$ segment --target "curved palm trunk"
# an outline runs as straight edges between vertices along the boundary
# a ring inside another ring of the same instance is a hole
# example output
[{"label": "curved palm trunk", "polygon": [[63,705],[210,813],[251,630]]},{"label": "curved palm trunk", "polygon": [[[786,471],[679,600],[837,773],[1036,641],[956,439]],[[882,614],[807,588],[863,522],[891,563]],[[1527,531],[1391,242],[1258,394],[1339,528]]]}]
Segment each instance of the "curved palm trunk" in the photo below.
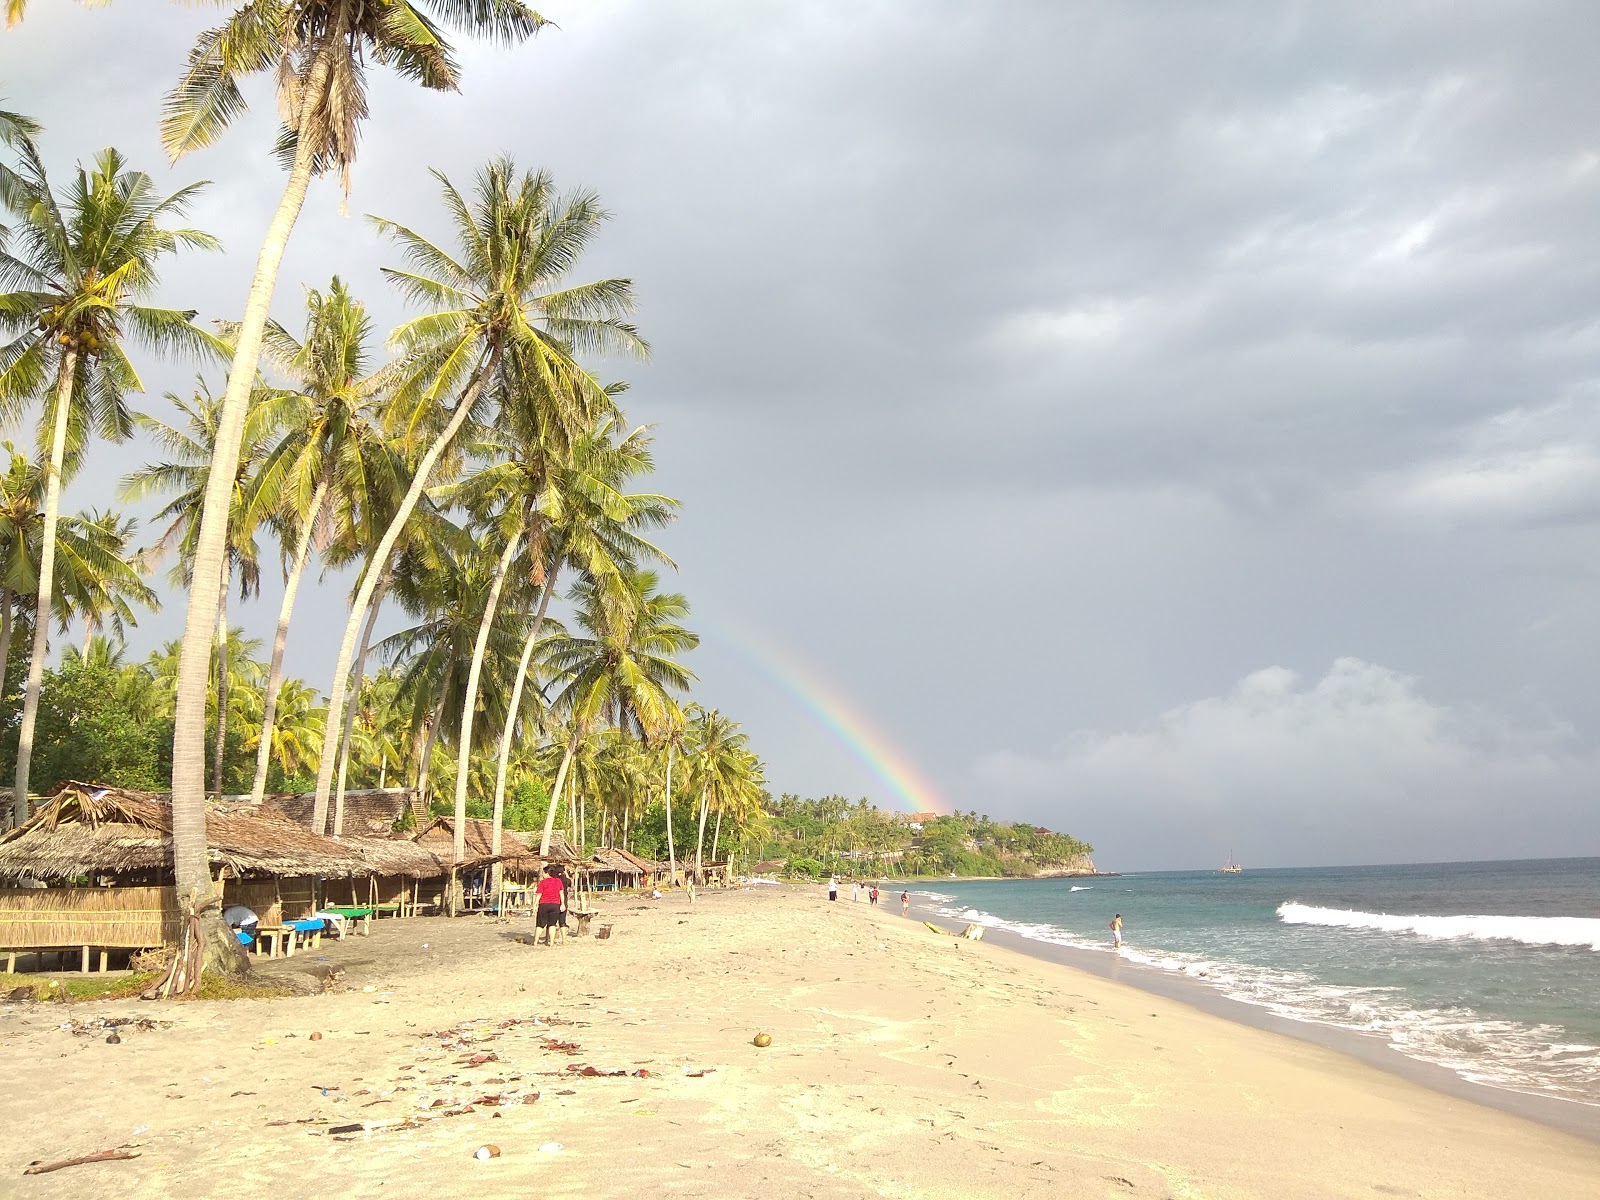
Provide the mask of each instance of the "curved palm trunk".
[{"label": "curved palm trunk", "polygon": [[519,716],[522,697],[532,657],[555,585],[559,567],[555,567],[549,574],[533,623],[525,640],[511,695],[507,714],[499,742],[493,807],[492,854],[498,856],[501,849],[505,791],[511,746]]},{"label": "curved palm trunk", "polygon": [[308,515],[299,536],[280,608],[264,698],[264,711],[254,779],[251,791],[251,801],[258,804],[263,798],[270,765],[277,705],[283,678],[283,665],[287,636],[302,576],[308,561],[315,526],[320,516],[328,491],[328,482],[325,476],[319,482],[313,496]]},{"label": "curved palm trunk", "polygon": [[47,472],[37,599],[32,647],[19,734],[14,791],[14,815],[17,826],[23,824],[29,817],[28,795],[34,735],[48,645],[48,635],[53,597],[53,581],[65,445],[77,355],[75,347],[68,347],[61,358],[56,389],[50,460]]},{"label": "curved palm trunk", "polygon": [[719,806],[714,832],[712,856],[711,860],[713,863],[718,861],[718,848],[720,837],[720,830],[723,819],[723,808]]},{"label": "curved palm trunk", "polygon": [[[237,341],[223,398],[193,565],[193,584],[181,647],[174,717],[172,820],[175,887],[181,909],[201,921],[206,947],[201,964],[240,974],[249,969],[242,948],[220,919],[220,898],[212,879],[207,858],[204,775],[204,735],[211,632],[217,613],[234,481],[250,393],[255,380],[263,333],[283,254],[305,198],[313,169],[313,138],[300,137],[281,200],[264,237],[237,334]],[[309,68],[302,96],[319,98],[327,84],[335,45],[318,49]],[[298,114],[297,129],[306,129],[314,111],[308,98]],[[185,990],[197,989],[200,979],[184,979]]]},{"label": "curved palm trunk", "polygon": [[[312,825],[315,830],[325,827],[336,759],[336,740],[342,727],[347,678],[358,634],[376,586],[378,570],[368,569],[355,598],[336,662],[321,751]],[[462,395],[446,428],[424,454],[409,487],[374,554],[373,565],[387,561],[406,522],[414,510],[428,484],[433,467],[464,424],[498,366],[500,350],[496,346]]]},{"label": "curved palm trunk", "polygon": [[524,523],[520,519],[514,532],[508,539],[498,561],[476,637],[468,674],[460,727],[454,801],[454,830],[453,861],[459,864],[465,858],[465,829],[468,771],[472,742],[472,735],[483,661],[507,575],[522,538]]},{"label": "curved palm trunk", "polygon": [[[346,783],[357,707],[353,699],[346,709],[344,728],[341,736],[337,786],[333,809],[333,836],[342,836]],[[364,674],[372,634],[380,611],[383,598],[392,579],[392,560],[385,565],[384,576],[374,594],[364,626],[360,648],[355,662],[351,692],[352,697],[358,697]]]},{"label": "curved palm trunk", "polygon": [[582,735],[580,727],[575,726],[562,760],[552,789],[540,843],[539,854],[541,859],[547,857],[553,833],[554,822],[563,788],[575,752]]},{"label": "curved palm trunk", "polygon": [[672,776],[674,756],[674,744],[669,741],[667,761],[665,797],[666,828],[669,851],[670,884],[676,887],[678,876],[677,865],[673,835],[672,812]]},{"label": "curved palm trunk", "polygon": [[223,776],[226,742],[228,690],[227,597],[232,575],[230,556],[222,582],[218,615],[217,638],[217,720],[213,754],[213,789],[219,797],[223,794]]},{"label": "curved palm trunk", "polygon": [[709,789],[707,785],[702,790],[699,821],[698,836],[695,856],[694,879],[697,884],[703,884],[702,864],[703,862],[702,851],[709,807]]}]

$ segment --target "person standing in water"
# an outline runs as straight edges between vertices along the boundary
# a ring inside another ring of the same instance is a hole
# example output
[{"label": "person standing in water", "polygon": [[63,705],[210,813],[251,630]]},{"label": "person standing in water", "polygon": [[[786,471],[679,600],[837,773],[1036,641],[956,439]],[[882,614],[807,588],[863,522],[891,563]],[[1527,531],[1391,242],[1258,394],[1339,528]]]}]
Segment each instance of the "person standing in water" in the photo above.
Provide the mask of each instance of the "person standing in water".
[{"label": "person standing in water", "polygon": [[1114,949],[1119,950],[1122,944],[1122,918],[1119,912],[1115,915],[1110,924]]}]

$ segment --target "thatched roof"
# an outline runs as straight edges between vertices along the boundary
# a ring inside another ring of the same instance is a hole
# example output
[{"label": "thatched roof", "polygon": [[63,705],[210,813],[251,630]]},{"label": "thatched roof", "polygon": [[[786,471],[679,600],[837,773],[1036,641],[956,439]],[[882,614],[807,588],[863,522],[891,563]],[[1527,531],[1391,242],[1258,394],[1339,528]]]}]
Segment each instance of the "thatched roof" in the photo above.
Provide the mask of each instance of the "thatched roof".
[{"label": "thatched roof", "polygon": [[602,868],[616,871],[627,874],[656,874],[666,869],[664,864],[655,863],[618,847],[603,847],[595,852],[591,861]]},{"label": "thatched roof", "polygon": [[341,837],[337,842],[356,851],[368,865],[372,874],[383,876],[403,876],[420,879],[434,878],[448,874],[449,868],[446,862],[429,850],[411,841],[389,838]]},{"label": "thatched roof", "polygon": [[[350,790],[346,792],[342,836],[381,838],[390,836],[399,822],[412,811],[416,801],[416,790],[408,788]],[[300,793],[280,793],[269,795],[265,800],[304,828],[311,829],[315,792]],[[327,829],[332,828],[332,802],[330,798]]]},{"label": "thatched roof", "polygon": [[[170,871],[172,865],[171,796],[119,790],[71,781],[62,784],[23,826],[0,835],[0,878],[68,879],[83,875]],[[211,806],[206,815],[208,857],[213,867],[225,867],[240,876],[253,875],[345,877],[373,873],[359,850],[309,832],[269,811]]]},{"label": "thatched roof", "polygon": [[[536,867],[541,861],[538,851],[539,837],[535,834],[502,829],[499,859],[511,866]],[[465,864],[478,865],[497,860],[492,850],[493,821],[486,819],[467,817],[464,832]],[[419,845],[434,851],[447,861],[453,856],[455,821],[452,817],[438,817],[419,830],[412,840]],[[577,862],[577,854],[562,832],[553,834],[549,853],[543,861]]]}]

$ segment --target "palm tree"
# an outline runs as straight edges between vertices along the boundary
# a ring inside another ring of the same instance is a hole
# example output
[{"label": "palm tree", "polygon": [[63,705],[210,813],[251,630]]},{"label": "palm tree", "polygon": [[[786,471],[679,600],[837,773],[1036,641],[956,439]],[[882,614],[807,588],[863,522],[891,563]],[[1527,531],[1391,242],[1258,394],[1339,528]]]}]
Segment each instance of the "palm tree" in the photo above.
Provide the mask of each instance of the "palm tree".
[{"label": "palm tree", "polygon": [[[198,40],[177,86],[168,97],[161,125],[162,140],[174,158],[211,143],[247,107],[239,84],[246,75],[275,71],[278,103],[286,125],[279,147],[291,159],[283,194],[265,235],[241,317],[222,405],[215,472],[206,495],[196,551],[195,581],[185,627],[174,744],[174,865],[178,893],[190,912],[200,912],[214,895],[205,848],[203,743],[199,731],[205,705],[208,647],[219,604],[232,508],[227,480],[234,474],[279,266],[314,172],[338,170],[347,184],[366,110],[366,64],[390,65],[404,77],[432,90],[456,90],[460,74],[441,30],[408,0],[252,0]],[[544,20],[519,0],[432,0],[430,7],[452,25],[501,42],[518,42],[538,32]],[[242,961],[220,921],[208,920],[211,940],[234,970]],[[339,710],[332,706],[327,725],[338,728]],[[319,807],[326,809],[326,784],[319,783]],[[192,972],[184,972],[184,987],[199,986]]]},{"label": "palm tree", "polygon": [[111,511],[90,510],[63,521],[58,531],[59,575],[64,602],[60,625],[64,632],[73,618],[83,620],[85,647],[108,622],[117,644],[125,643],[125,627],[138,624],[135,604],[152,613],[160,608],[157,594],[143,579],[144,557],[132,549],[138,521]]},{"label": "palm tree", "polygon": [[671,565],[671,560],[639,534],[641,530],[663,527],[673,519],[679,502],[663,495],[622,493],[630,478],[653,470],[648,432],[643,426],[614,442],[615,418],[607,417],[574,443],[570,455],[545,482],[539,515],[539,538],[544,544],[544,560],[537,570],[543,575],[537,609],[525,638],[499,745],[494,794],[493,853],[498,853],[510,754],[528,670],[562,566],[572,563],[591,578],[617,577],[623,569],[654,559]]},{"label": "palm tree", "polygon": [[[63,630],[77,613],[109,614],[120,639],[123,624],[135,624],[134,603],[153,610],[157,599],[142,577],[142,558],[127,552],[133,529],[132,519],[92,512],[59,518],[57,529],[58,562],[55,573],[61,586],[54,589],[53,610]],[[19,602],[37,593],[43,517],[44,473],[35,461],[4,442],[9,462],[0,479],[0,689],[2,693]]]},{"label": "palm tree", "polygon": [[[169,575],[174,584],[193,590],[197,582],[197,552],[203,506],[217,463],[214,451],[219,434],[221,402],[211,395],[202,380],[191,400],[167,392],[167,398],[186,420],[174,426],[143,413],[137,416],[138,425],[155,440],[167,459],[141,468],[124,477],[120,490],[123,499],[138,501],[159,493],[176,493],[157,514],[157,520],[169,522],[150,551],[153,556],[176,550],[177,560]],[[226,691],[229,683],[226,592],[237,575],[241,601],[260,591],[258,531],[279,505],[280,475],[259,470],[283,424],[298,419],[305,401],[295,394],[256,389],[229,492],[232,510],[215,639],[219,694],[213,756],[213,789],[221,794],[229,706]]]},{"label": "palm tree", "polygon": [[[276,759],[285,778],[297,776],[313,765],[322,730],[324,711],[318,703],[315,691],[303,681],[291,678],[279,680],[277,700],[278,719],[269,725],[258,717],[253,705],[248,715],[255,730],[244,747],[260,749],[258,743],[267,735],[272,739],[268,747],[269,762]],[[266,702],[267,691],[263,689],[250,691],[248,697]]]},{"label": "palm tree", "polygon": [[[408,298],[435,310],[402,325],[391,338],[405,353],[401,390],[413,404],[410,425],[424,439],[440,418],[439,398],[460,385],[454,410],[420,457],[411,482],[371,562],[385,564],[407,519],[431,481],[432,470],[492,383],[521,388],[536,382],[550,402],[565,406],[563,420],[550,422],[550,430],[578,430],[611,407],[610,395],[572,358],[575,350],[629,350],[643,355],[648,346],[622,318],[633,306],[631,282],[618,278],[551,291],[565,278],[606,217],[592,194],[558,198],[547,175],[517,173],[511,161],[499,158],[481,171],[472,204],[442,175],[437,173],[461,249],[459,259],[409,228],[383,219],[377,225],[400,243],[412,269],[385,271]],[[330,742],[343,714],[346,676],[365,612],[380,572],[372,566],[363,574],[336,661],[312,823],[325,817],[334,766]]]},{"label": "palm tree", "polygon": [[17,135],[18,169],[0,166],[0,200],[17,220],[9,238],[19,249],[0,251],[0,286],[16,289],[0,296],[0,341],[0,387],[0,407],[11,410],[45,392],[44,421],[49,451],[33,645],[20,728],[14,800],[20,816],[26,807],[34,730],[45,663],[54,578],[60,496],[69,447],[76,458],[91,430],[119,442],[132,430],[123,398],[143,385],[122,347],[126,337],[163,351],[201,348],[207,336],[191,324],[193,312],[153,307],[140,303],[156,289],[160,260],[182,248],[213,249],[217,243],[205,232],[165,224],[183,213],[202,185],[193,185],[161,198],[148,175],[125,169],[125,160],[113,148],[100,152],[92,170],[81,168],[61,199],[57,199],[36,146],[28,137]]},{"label": "palm tree", "polygon": [[744,765],[742,758],[747,749],[748,737],[739,731],[739,724],[726,718],[716,709],[706,710],[694,706],[690,712],[691,724],[689,764],[691,788],[699,788],[700,808],[695,856],[694,879],[701,880],[704,841],[709,807],[715,802],[720,813],[726,801],[739,784]]},{"label": "palm tree", "polygon": [[274,321],[269,323],[264,337],[264,356],[292,379],[294,392],[306,401],[297,421],[264,461],[261,473],[282,478],[280,516],[286,564],[285,583],[268,673],[252,799],[259,802],[265,790],[268,767],[276,742],[273,732],[288,632],[299,587],[318,530],[328,539],[336,508],[356,527],[368,515],[375,492],[395,493],[400,470],[379,429],[377,409],[387,372],[368,370],[371,323],[364,305],[354,300],[336,275],[326,294],[309,289],[304,341],[298,341]]},{"label": "palm tree", "polygon": [[386,668],[370,678],[365,678],[355,692],[352,708],[355,715],[353,753],[359,756],[359,769],[362,778],[373,786],[386,787],[390,770],[398,771],[404,764],[406,757],[406,740],[399,677],[393,670]]},{"label": "palm tree", "polygon": [[[674,657],[697,646],[699,637],[676,622],[689,611],[682,595],[657,592],[658,578],[654,572],[628,568],[613,579],[580,578],[571,591],[579,634],[560,634],[551,639],[544,657],[563,683],[554,705],[569,718],[572,732],[553,787],[541,841],[540,856],[548,854],[556,810],[577,740],[599,722],[611,718],[619,729],[636,731],[650,740],[667,743],[670,756],[681,727],[681,714],[668,693],[687,689],[695,676]],[[670,764],[669,768],[669,827],[670,831]]]}]

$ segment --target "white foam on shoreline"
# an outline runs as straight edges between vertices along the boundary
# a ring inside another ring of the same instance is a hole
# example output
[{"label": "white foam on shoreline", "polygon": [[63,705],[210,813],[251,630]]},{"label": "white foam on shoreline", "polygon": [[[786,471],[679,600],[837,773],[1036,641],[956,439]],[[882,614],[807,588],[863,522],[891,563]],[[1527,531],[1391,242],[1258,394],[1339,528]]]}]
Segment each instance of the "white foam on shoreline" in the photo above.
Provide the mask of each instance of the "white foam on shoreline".
[{"label": "white foam on shoreline", "polygon": [[[1192,978],[1236,1000],[1258,1006],[1290,1020],[1326,1025],[1383,1037],[1393,1049],[1420,1061],[1449,1068],[1471,1082],[1600,1107],[1600,1047],[1572,1042],[1570,1033],[1559,1026],[1490,1019],[1462,1006],[1422,1010],[1408,1005],[1400,988],[1332,985],[1303,972],[1281,971],[1183,953],[1143,949],[1125,944],[1120,955],[1125,961]],[[1113,953],[1109,938],[1091,939],[1051,924],[1008,921],[986,912],[953,904],[938,910],[942,915],[1012,932],[1026,939],[1101,953]]]},{"label": "white foam on shoreline", "polygon": [[1512,941],[1533,946],[1575,946],[1600,951],[1600,918],[1473,915],[1432,916],[1426,915],[1395,915],[1315,907],[1291,901],[1280,905],[1276,912],[1283,923],[1407,933],[1430,939],[1460,939]]}]

